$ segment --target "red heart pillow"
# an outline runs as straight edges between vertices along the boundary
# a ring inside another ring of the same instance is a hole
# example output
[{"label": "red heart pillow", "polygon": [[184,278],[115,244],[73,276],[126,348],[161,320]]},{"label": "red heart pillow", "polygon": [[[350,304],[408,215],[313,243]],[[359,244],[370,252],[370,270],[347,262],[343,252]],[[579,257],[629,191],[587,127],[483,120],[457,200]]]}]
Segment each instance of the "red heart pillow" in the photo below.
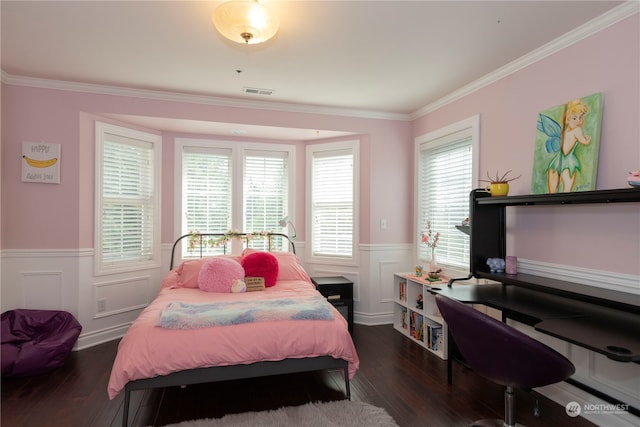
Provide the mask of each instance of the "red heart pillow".
[{"label": "red heart pillow", "polygon": [[245,271],[245,277],[263,277],[265,281],[265,287],[271,287],[275,285],[278,275],[279,268],[277,258],[269,252],[255,252],[242,257],[241,264]]}]

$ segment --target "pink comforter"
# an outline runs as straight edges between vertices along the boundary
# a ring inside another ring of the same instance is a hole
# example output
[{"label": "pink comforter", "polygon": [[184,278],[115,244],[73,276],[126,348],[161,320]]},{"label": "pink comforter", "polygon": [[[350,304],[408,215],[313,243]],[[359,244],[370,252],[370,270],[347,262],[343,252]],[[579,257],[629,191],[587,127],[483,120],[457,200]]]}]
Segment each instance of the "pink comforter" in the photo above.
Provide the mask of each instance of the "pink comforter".
[{"label": "pink comforter", "polygon": [[118,352],[113,366],[108,387],[109,398],[113,399],[129,381],[157,376],[194,368],[244,364],[262,361],[276,361],[288,358],[299,358],[329,355],[349,362],[349,378],[353,377],[359,366],[359,360],[345,320],[333,306],[334,320],[285,320],[250,323],[228,326],[183,330],[164,329],[156,326],[161,310],[170,302],[206,303],[244,299],[271,299],[313,295],[317,292],[311,282],[297,281],[279,281],[276,285],[263,291],[244,293],[210,293],[195,289],[162,287],[158,296],[138,317],[119,344]]}]

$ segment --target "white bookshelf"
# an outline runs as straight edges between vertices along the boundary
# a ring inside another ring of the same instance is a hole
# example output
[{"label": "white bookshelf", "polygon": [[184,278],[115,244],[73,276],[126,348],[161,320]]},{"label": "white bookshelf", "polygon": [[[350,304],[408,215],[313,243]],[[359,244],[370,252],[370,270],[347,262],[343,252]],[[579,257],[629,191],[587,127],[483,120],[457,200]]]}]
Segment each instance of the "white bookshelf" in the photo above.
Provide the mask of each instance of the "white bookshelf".
[{"label": "white bookshelf", "polygon": [[[424,277],[419,277],[409,273],[395,273],[394,278],[394,328],[408,338],[446,361],[447,355],[447,327],[437,308],[434,295],[430,293],[429,289],[447,286],[446,281],[431,282]],[[420,294],[422,298],[422,306],[420,309],[418,301]]]}]

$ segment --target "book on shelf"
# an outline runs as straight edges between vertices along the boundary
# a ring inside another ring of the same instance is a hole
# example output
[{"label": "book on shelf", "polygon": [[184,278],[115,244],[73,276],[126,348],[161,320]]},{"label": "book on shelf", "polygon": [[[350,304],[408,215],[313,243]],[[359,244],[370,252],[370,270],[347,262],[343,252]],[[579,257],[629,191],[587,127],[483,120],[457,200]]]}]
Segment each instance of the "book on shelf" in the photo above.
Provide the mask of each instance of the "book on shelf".
[{"label": "book on shelf", "polygon": [[406,291],[407,285],[406,281],[403,281],[399,282],[399,300],[405,302],[406,302]]},{"label": "book on shelf", "polygon": [[407,314],[407,309],[404,307],[402,307],[401,310],[401,325],[404,330],[408,329]]},{"label": "book on shelf", "polygon": [[434,351],[439,351],[442,346],[442,326],[437,324],[429,324],[427,327],[428,343],[427,341],[428,347]]},{"label": "book on shelf", "polygon": [[424,341],[423,316],[415,312],[411,312],[411,316],[410,327],[411,325],[410,333],[413,338],[420,341]]}]

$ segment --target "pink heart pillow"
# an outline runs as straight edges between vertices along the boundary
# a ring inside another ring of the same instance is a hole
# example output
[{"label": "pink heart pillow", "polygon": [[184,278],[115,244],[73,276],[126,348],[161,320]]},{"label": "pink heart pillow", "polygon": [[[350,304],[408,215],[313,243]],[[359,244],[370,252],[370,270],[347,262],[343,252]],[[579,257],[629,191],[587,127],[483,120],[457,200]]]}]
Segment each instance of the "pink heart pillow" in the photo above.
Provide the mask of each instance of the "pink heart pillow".
[{"label": "pink heart pillow", "polygon": [[198,277],[198,287],[202,290],[209,292],[228,293],[232,292],[232,284],[238,280],[243,280],[245,276],[245,272],[241,264],[232,259],[224,257],[212,257],[206,261],[200,270]]},{"label": "pink heart pillow", "polygon": [[[183,261],[176,270],[178,275],[177,282],[178,287],[194,288],[198,288],[198,277],[203,265],[211,258],[209,257],[205,258],[195,259]],[[215,257],[223,257],[232,259],[239,263],[240,261],[240,256],[230,255],[218,255]]]}]

